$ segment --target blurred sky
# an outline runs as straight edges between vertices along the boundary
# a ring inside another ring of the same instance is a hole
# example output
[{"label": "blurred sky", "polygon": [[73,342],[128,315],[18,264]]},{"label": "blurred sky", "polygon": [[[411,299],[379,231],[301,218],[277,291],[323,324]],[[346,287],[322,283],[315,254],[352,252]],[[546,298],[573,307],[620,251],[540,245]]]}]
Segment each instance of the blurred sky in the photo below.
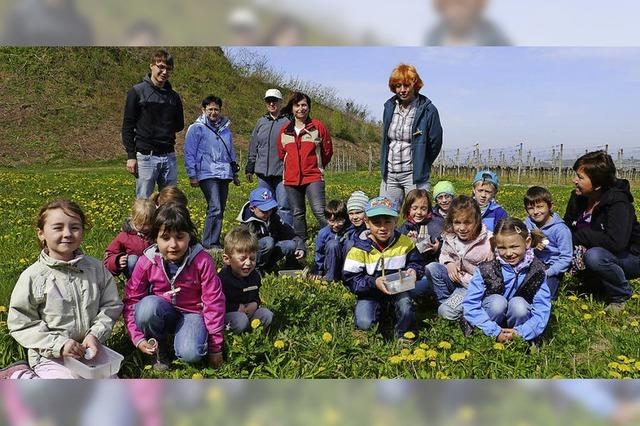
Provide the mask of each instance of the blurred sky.
[{"label": "blurred sky", "polygon": [[[536,46],[640,46],[640,28],[637,23],[640,12],[640,3],[636,0],[618,0],[611,2],[596,0],[529,1],[521,0],[489,0],[486,16],[501,28],[513,44]],[[346,26],[356,33],[375,34],[380,45],[423,45],[427,30],[437,24],[438,18],[432,7],[432,0],[404,0],[393,3],[386,0],[324,0],[320,2],[305,2],[304,8],[293,8],[300,3],[296,0],[280,0],[275,6],[303,16],[317,16],[321,22],[327,21],[327,25],[342,29]],[[265,4],[267,0],[253,0],[259,4]]]},{"label": "blurred sky", "polygon": [[466,148],[476,142],[487,148],[512,147],[521,142],[533,149],[564,143],[566,148],[581,149],[608,144],[614,149],[640,147],[640,123],[637,104],[640,97],[640,48],[518,48],[512,47],[454,48],[432,47],[428,48],[350,47],[267,47],[250,49],[267,57],[274,69],[299,78],[335,88],[340,97],[353,99],[359,104],[366,105],[375,119],[381,119],[383,103],[392,95],[387,85],[390,72],[400,61],[416,65],[425,84],[422,93],[430,97],[439,110],[445,133],[445,147],[449,149],[459,147]]}]

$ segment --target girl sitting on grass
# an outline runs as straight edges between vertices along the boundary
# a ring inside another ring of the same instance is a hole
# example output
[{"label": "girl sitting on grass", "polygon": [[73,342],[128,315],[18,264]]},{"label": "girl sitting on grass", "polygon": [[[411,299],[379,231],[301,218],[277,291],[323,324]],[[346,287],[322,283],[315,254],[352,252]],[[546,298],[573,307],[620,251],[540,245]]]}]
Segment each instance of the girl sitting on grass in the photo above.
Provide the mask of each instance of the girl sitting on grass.
[{"label": "girl sitting on grass", "polygon": [[0,378],[25,379],[41,378],[62,379],[79,378],[65,366],[63,357],[92,359],[100,352],[122,310],[122,302],[119,297],[114,279],[99,260],[82,254],[80,248],[87,222],[84,213],[76,203],[66,200],[56,200],[45,205],[40,211],[37,221],[37,234],[42,250],[38,259],[21,274],[12,292],[7,321],[10,335],[22,346],[28,350],[28,363],[20,361],[7,367],[0,372]]}]

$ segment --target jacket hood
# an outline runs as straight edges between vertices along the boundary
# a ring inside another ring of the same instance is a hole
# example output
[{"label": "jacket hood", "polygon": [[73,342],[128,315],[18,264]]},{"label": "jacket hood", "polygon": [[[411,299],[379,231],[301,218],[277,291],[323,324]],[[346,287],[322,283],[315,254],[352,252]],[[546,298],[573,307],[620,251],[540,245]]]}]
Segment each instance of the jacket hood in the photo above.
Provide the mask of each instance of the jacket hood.
[{"label": "jacket hood", "polygon": [[604,192],[601,200],[601,204],[611,203],[617,201],[627,201],[633,204],[634,198],[630,191],[630,185],[627,179],[617,179],[614,185],[606,191]]},{"label": "jacket hood", "polygon": [[213,127],[216,131],[221,132],[230,126],[231,122],[229,118],[222,116],[216,125],[209,120],[203,112],[196,120],[195,123],[206,125]]},{"label": "jacket hood", "polygon": [[143,81],[147,83],[153,87],[156,90],[163,92],[165,91],[168,92],[172,90],[172,87],[169,81],[167,80],[163,86],[164,87],[158,87],[153,84],[153,83],[150,72],[144,76]]},{"label": "jacket hood", "polygon": [[79,269],[78,265],[84,258],[84,254],[79,249],[74,253],[75,257],[69,261],[65,261],[52,258],[49,254],[48,249],[44,248],[40,253],[39,260],[47,266],[56,269],[63,269],[67,268],[72,269]]},{"label": "jacket hood", "polygon": [[[554,212],[551,217],[551,218],[550,222],[542,226],[540,229],[543,230],[552,228],[558,225],[562,225],[564,224],[564,220],[559,216],[559,214]],[[532,221],[530,217],[527,217],[524,221],[525,225],[526,225],[531,228],[536,227],[537,229],[537,225]]]},{"label": "jacket hood", "polygon": [[132,223],[131,222],[131,218],[127,218],[123,221],[122,230],[123,231],[132,234],[138,233],[137,232],[133,227]]},{"label": "jacket hood", "polygon": [[250,202],[246,202],[242,207],[240,212],[236,218],[237,221],[244,223],[252,221],[256,221],[268,227],[268,223],[254,216],[253,215],[250,209]]},{"label": "jacket hood", "polygon": [[[197,255],[202,251],[204,251],[204,247],[199,243],[198,243],[188,248],[187,252],[183,265],[190,264]],[[158,250],[157,244],[153,244],[144,251],[144,256],[148,258],[152,263],[156,263],[156,259],[158,258],[162,259],[162,256]]]}]

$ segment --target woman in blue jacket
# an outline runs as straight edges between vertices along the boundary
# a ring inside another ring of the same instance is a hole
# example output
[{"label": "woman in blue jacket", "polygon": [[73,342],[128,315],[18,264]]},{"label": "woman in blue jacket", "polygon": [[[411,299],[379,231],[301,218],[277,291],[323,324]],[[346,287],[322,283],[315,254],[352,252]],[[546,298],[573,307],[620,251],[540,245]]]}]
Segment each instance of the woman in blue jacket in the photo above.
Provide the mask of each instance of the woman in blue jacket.
[{"label": "woman in blue jacket", "polygon": [[229,182],[233,181],[235,185],[239,185],[238,173],[239,167],[236,162],[236,154],[233,144],[229,119],[221,115],[222,101],[218,96],[207,96],[202,102],[202,115],[189,127],[185,140],[185,165],[191,186],[201,188],[207,202],[207,214],[202,239],[202,245],[208,249],[221,249],[220,238],[224,211],[228,195]]}]

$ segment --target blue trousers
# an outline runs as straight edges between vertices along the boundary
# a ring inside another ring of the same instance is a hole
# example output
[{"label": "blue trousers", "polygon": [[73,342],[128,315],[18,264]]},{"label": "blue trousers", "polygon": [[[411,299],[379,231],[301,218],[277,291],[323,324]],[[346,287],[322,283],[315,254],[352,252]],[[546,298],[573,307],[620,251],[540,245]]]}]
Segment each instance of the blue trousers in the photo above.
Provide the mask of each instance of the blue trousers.
[{"label": "blue trousers", "polygon": [[262,270],[272,268],[282,257],[292,256],[296,249],[296,243],[292,240],[275,241],[273,237],[268,236],[259,239],[259,249],[257,255],[257,268]]},{"label": "blue trousers", "polygon": [[138,152],[136,155],[138,174],[136,181],[136,198],[148,198],[153,192],[157,182],[158,190],[162,190],[164,187],[177,185],[177,163],[175,153],[170,153],[162,156],[152,155],[144,155]]},{"label": "blue trousers", "polygon": [[204,319],[201,314],[180,312],[174,305],[155,295],[148,295],[135,305],[134,317],[137,326],[147,338],[153,337],[161,344],[165,341],[168,334],[175,332],[174,348],[177,358],[189,363],[199,362],[207,354],[208,346],[208,332],[205,326]]},{"label": "blue trousers", "polygon": [[482,306],[487,313],[491,320],[502,326],[506,325],[509,329],[526,322],[531,316],[531,306],[523,297],[514,297],[508,301],[504,296],[497,294],[492,294],[483,299]]},{"label": "blue trousers", "polygon": [[640,258],[627,252],[620,255],[615,255],[603,248],[599,247],[594,247],[587,250],[584,257],[586,269],[584,272],[587,276],[587,280],[593,283],[597,286],[602,287],[609,302],[623,302],[631,297],[633,290],[628,280],[640,277]]},{"label": "blue trousers", "polygon": [[268,308],[260,307],[250,316],[243,312],[235,311],[237,312],[227,312],[225,315],[225,322],[227,329],[231,330],[232,333],[237,334],[244,332],[250,328],[250,324],[253,319],[259,319],[263,327],[266,328],[270,325],[273,319],[273,314]]},{"label": "blue trousers", "polygon": [[[395,325],[395,333],[396,337],[402,337],[403,334],[410,329],[415,320],[415,314],[412,300],[408,292],[403,292],[390,297],[390,301],[394,304],[396,324]],[[364,299],[360,299],[356,302],[355,311],[355,322],[356,328],[363,330],[368,330],[371,326],[379,321],[382,301],[378,300]]]},{"label": "blue trousers", "polygon": [[221,247],[220,238],[223,220],[224,212],[226,205],[228,194],[229,180],[213,179],[206,179],[199,182],[199,185],[203,193],[207,203],[207,213],[203,232],[202,245],[206,248]]}]

